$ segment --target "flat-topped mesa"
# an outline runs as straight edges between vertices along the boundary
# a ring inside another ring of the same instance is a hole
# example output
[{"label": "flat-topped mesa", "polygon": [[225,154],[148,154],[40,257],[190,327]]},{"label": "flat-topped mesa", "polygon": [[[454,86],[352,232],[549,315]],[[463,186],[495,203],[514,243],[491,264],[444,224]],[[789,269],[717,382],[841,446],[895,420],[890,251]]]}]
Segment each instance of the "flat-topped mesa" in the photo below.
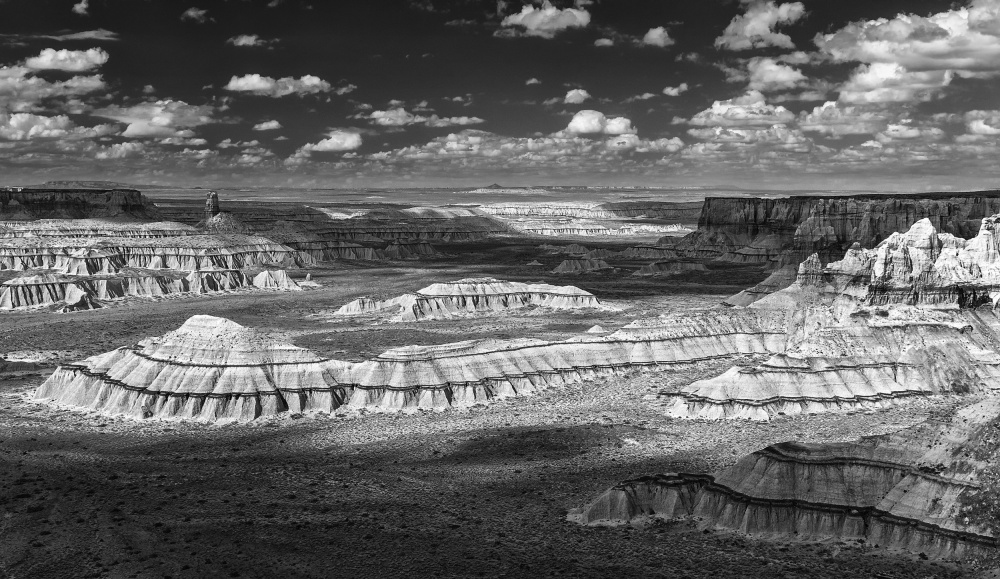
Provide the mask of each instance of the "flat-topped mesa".
[{"label": "flat-topped mesa", "polygon": [[84,250],[96,250],[117,264],[121,262],[128,267],[149,269],[166,268],[184,271],[195,271],[203,269],[239,269],[269,267],[292,268],[310,265],[313,260],[291,248],[262,237],[239,235],[189,235],[169,238],[105,238],[97,240],[78,238],[15,238],[6,240],[0,246],[0,270],[54,269],[65,272],[73,268],[74,254]]},{"label": "flat-topped mesa", "polygon": [[599,271],[614,269],[608,263],[600,259],[585,259],[567,259],[560,263],[552,272],[559,274],[582,274]]},{"label": "flat-topped mesa", "polygon": [[0,238],[37,237],[69,237],[92,238],[98,237],[151,238],[170,237],[201,234],[196,228],[176,222],[156,222],[146,223],[100,219],[40,219],[32,221],[0,221]]},{"label": "flat-topped mesa", "polygon": [[649,514],[667,519],[694,515],[702,528],[735,531],[757,537],[786,541],[860,541],[880,548],[902,550],[936,558],[967,560],[977,556],[996,557],[998,550],[998,483],[997,470],[1000,448],[995,434],[1000,421],[1000,397],[992,397],[957,411],[950,418],[928,421],[893,434],[865,438],[853,443],[804,444],[791,442],[774,445],[745,457],[713,477],[689,475],[650,477],[620,484],[589,506],[571,513],[579,523],[611,523]]},{"label": "flat-topped mesa", "polygon": [[[333,412],[339,408],[390,411],[426,409],[442,410],[454,406],[468,406],[504,397],[528,394],[547,388],[602,375],[645,368],[653,368],[741,354],[757,354],[780,351],[785,345],[786,312],[745,312],[736,316],[729,312],[641,321],[608,335],[584,335],[557,342],[530,339],[508,340],[477,340],[434,346],[411,346],[390,350],[368,361],[356,363],[337,361],[275,362],[232,368],[225,363],[233,358],[226,350],[226,342],[198,336],[233,331],[242,336],[244,328],[233,328],[230,321],[198,315],[171,338],[152,338],[142,343],[61,367],[36,391],[37,398],[114,415],[192,418],[202,420],[245,419],[302,411]],[[186,344],[193,331],[198,345],[197,354],[177,360],[158,354],[160,342]],[[265,351],[259,355],[266,361],[275,357]]]},{"label": "flat-topped mesa", "polygon": [[0,188],[0,220],[27,220],[52,218],[67,219],[74,219],[100,217],[123,217],[141,219],[150,219],[157,215],[156,207],[137,190],[124,188],[62,188],[41,186],[30,188]]},{"label": "flat-topped mesa", "polygon": [[670,261],[658,261],[643,266],[632,274],[635,276],[671,276],[694,272],[702,272],[707,271],[707,267],[701,263]]},{"label": "flat-topped mesa", "polygon": [[523,308],[538,307],[553,309],[578,309],[582,308],[611,309],[600,302],[594,295],[573,286],[556,286],[540,283],[528,284],[488,278],[470,278],[453,282],[433,284],[416,292],[383,301],[378,301],[367,297],[354,300],[339,309],[335,315],[351,315],[381,313],[392,314],[391,321],[414,321],[436,319],[446,319],[462,316],[510,311]]},{"label": "flat-topped mesa", "polygon": [[55,307],[61,311],[93,309],[127,298],[152,298],[177,297],[187,294],[215,294],[258,289],[273,290],[302,290],[283,270],[266,270],[256,273],[234,270],[193,271],[189,273],[132,270],[109,275],[71,276],[48,274],[15,278],[0,284],[0,311],[50,307]]},{"label": "flat-topped mesa", "polygon": [[651,259],[664,261],[669,260],[675,260],[679,258],[678,254],[674,250],[667,248],[655,246],[637,246],[630,247],[614,255],[615,259],[628,260],[647,260]]}]

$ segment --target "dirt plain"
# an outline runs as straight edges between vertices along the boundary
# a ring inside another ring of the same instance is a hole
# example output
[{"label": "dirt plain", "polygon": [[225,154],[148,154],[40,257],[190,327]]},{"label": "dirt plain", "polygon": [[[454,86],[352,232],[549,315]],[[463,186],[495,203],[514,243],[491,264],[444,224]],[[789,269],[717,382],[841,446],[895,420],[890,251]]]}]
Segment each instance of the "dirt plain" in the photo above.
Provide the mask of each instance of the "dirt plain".
[{"label": "dirt plain", "polygon": [[[56,352],[40,371],[0,374],[0,578],[165,577],[801,577],[953,578],[977,575],[969,566],[848,544],[761,541],[730,533],[701,532],[690,521],[609,528],[582,527],[565,521],[566,510],[588,502],[619,481],[657,472],[711,472],[769,444],[789,440],[828,442],[892,432],[948,410],[957,400],[903,404],[884,411],[783,418],[768,423],[683,421],[666,418],[658,395],[747,360],[730,360],[612,376],[461,411],[439,413],[290,416],[242,425],[208,426],[194,423],[113,419],[33,403],[30,394],[57,363],[102,352],[175,329],[193,314],[213,314],[255,327],[335,358],[361,360],[394,346],[448,342],[475,337],[567,338],[597,324],[610,331],[645,315],[707,307],[765,277],[758,268],[726,266],[669,278],[632,278],[629,269],[586,276],[557,276],[549,273],[564,257],[543,254],[533,242],[503,240],[438,246],[447,256],[433,260],[384,264],[335,263],[309,271],[322,288],[301,292],[239,294],[139,302],[100,310],[68,314],[24,313],[0,315],[0,351]],[[623,309],[619,312],[538,313],[448,321],[388,324],[371,318],[337,320],[329,314],[358,295],[394,296],[439,281],[485,276],[576,285]],[[587,246],[623,249],[628,243],[586,242]],[[545,266],[524,266],[536,258]]]}]

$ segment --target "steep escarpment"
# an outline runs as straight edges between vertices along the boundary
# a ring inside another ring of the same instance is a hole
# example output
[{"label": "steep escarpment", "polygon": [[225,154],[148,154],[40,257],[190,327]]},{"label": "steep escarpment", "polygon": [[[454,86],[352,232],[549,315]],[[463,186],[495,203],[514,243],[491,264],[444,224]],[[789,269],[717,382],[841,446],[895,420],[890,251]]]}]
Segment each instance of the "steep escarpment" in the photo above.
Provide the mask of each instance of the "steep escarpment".
[{"label": "steep escarpment", "polygon": [[447,283],[437,283],[412,293],[381,301],[366,297],[352,301],[339,309],[335,315],[350,315],[384,313],[391,314],[391,321],[417,321],[425,319],[446,319],[461,316],[502,312],[532,307],[552,309],[574,309],[587,308],[608,309],[594,295],[573,286],[555,286],[540,283],[528,284],[488,278],[469,278]]},{"label": "steep escarpment", "polygon": [[715,475],[664,475],[622,482],[589,506],[571,512],[570,519],[589,524],[628,521],[637,516],[650,515],[668,519],[693,515],[701,527],[735,531],[764,538],[813,541],[834,540],[861,541],[880,548],[900,549],[926,556],[961,560],[976,555],[996,555],[998,547],[996,513],[997,480],[995,464],[1000,452],[996,430],[1000,421],[1000,397],[992,397],[958,411],[949,418],[931,420],[895,434],[862,439],[856,442],[824,444],[782,443],[755,452]]},{"label": "steep escarpment", "polygon": [[149,219],[157,216],[157,211],[153,204],[137,190],[121,188],[57,188],[41,187],[33,188],[7,187],[0,189],[0,220],[26,220],[52,218],[73,219],[103,217],[119,217],[139,219]]},{"label": "steep escarpment", "polygon": [[107,219],[41,219],[32,221],[0,221],[0,238],[35,237],[70,237],[89,238],[102,237],[147,238],[172,237],[186,235],[194,235],[202,233],[194,227],[174,222],[144,222],[122,221]]},{"label": "steep escarpment", "polygon": [[[36,392],[37,398],[114,415],[208,420],[249,419],[292,411],[333,412],[339,408],[384,411],[439,409],[484,403],[497,398],[529,394],[539,390],[608,373],[675,365],[739,354],[757,354],[780,351],[784,344],[787,321],[785,312],[750,312],[738,318],[714,313],[639,321],[609,335],[586,335],[558,342],[529,339],[505,340],[474,340],[441,345],[400,347],[358,364],[324,359],[312,353],[272,341],[228,320],[197,315],[175,332],[60,367]],[[281,357],[292,348],[292,359]]]},{"label": "steep escarpment", "polygon": [[613,269],[608,263],[600,259],[593,259],[586,258],[582,259],[567,259],[560,263],[552,272],[559,274],[582,274]]}]

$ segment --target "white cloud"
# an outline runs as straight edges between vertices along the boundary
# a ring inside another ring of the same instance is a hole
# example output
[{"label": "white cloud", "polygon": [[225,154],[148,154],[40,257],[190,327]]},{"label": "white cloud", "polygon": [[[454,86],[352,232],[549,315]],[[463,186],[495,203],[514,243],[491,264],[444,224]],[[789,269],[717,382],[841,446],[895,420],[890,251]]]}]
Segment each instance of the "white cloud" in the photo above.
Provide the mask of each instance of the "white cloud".
[{"label": "white cloud", "polygon": [[770,150],[779,150],[790,152],[804,153],[812,150],[813,142],[797,129],[790,128],[783,124],[777,124],[770,127],[760,129],[723,127],[719,126],[707,128],[694,128],[687,131],[690,135],[713,144],[725,144],[737,149],[752,145],[756,147],[765,146]]},{"label": "white cloud", "polygon": [[301,147],[283,162],[288,166],[295,166],[305,164],[309,159],[313,152],[339,152],[352,151],[362,146],[363,142],[361,135],[356,132],[340,130],[334,130],[328,134],[328,138],[322,140],[316,143],[309,143]]},{"label": "white cloud", "polygon": [[95,111],[95,115],[113,119],[128,124],[122,135],[131,138],[158,137],[193,137],[194,133],[188,128],[213,123],[211,106],[204,105],[200,106],[190,105],[183,101],[167,100],[158,101],[143,103],[129,107],[121,107],[115,106]]},{"label": "white cloud", "polygon": [[270,120],[253,125],[253,130],[258,131],[262,131],[275,130],[283,128],[279,121],[274,120]]},{"label": "white cloud", "polygon": [[887,114],[881,110],[864,110],[858,107],[840,107],[836,101],[828,101],[821,106],[817,106],[810,112],[803,111],[799,116],[798,125],[803,131],[816,132],[833,137],[858,134],[873,134],[885,128],[887,124]]},{"label": "white cloud", "polygon": [[95,154],[95,158],[101,160],[116,159],[120,159],[139,156],[144,152],[145,147],[142,143],[136,142],[125,142],[112,145],[108,147],[103,147]]},{"label": "white cloud", "polygon": [[689,87],[687,83],[682,83],[675,87],[665,87],[662,92],[665,95],[675,97],[687,91]]},{"label": "white cloud", "polygon": [[193,146],[203,146],[208,144],[207,140],[200,138],[170,137],[159,139],[159,144],[168,145]]},{"label": "white cloud", "polygon": [[975,135],[991,136],[996,135],[1000,135],[1000,111],[996,110],[974,110],[965,113],[964,119],[968,133]]},{"label": "white cloud", "polygon": [[264,39],[255,34],[251,35],[242,34],[230,38],[226,40],[226,43],[236,47],[267,47],[279,42],[275,39],[270,40]]},{"label": "white cloud", "polygon": [[208,10],[191,7],[182,13],[180,19],[183,21],[191,21],[199,24],[203,24],[211,20],[207,15]]},{"label": "white cloud", "polygon": [[642,39],[642,44],[660,47],[668,47],[676,43],[669,35],[667,31],[663,26],[658,27],[649,29]]},{"label": "white cloud", "polygon": [[89,15],[89,0],[81,0],[72,7],[72,11],[77,14],[83,16]]},{"label": "white cloud", "polygon": [[591,110],[581,110],[575,114],[565,131],[572,134],[593,134],[598,133],[614,135],[628,134],[636,132],[628,118],[622,117],[609,118],[599,111]]},{"label": "white cloud", "polygon": [[112,125],[100,125],[90,128],[77,126],[66,116],[62,115],[49,117],[26,113],[16,113],[14,114],[0,114],[0,139],[14,141],[19,141],[39,139],[59,139],[64,140],[90,138],[112,134],[116,131]]},{"label": "white cloud", "polygon": [[626,99],[625,100],[626,103],[637,102],[651,99],[657,96],[656,94],[647,92],[642,94],[633,96]]},{"label": "white cloud", "polygon": [[711,107],[698,113],[688,121],[691,125],[712,126],[728,126],[741,127],[768,126],[790,122],[795,119],[795,115],[784,107],[767,104],[762,93],[754,90],[750,90],[742,96],[722,101],[715,101]]},{"label": "white cloud", "polygon": [[794,48],[794,44],[788,35],[774,31],[777,26],[791,24],[799,20],[805,13],[805,8],[801,1],[777,5],[774,1],[756,1],[749,4],[744,14],[734,17],[722,34],[715,41],[715,47],[731,50],[744,50],[767,47]]},{"label": "white cloud", "polygon": [[540,8],[530,5],[525,5],[519,13],[509,15],[503,19],[500,26],[509,27],[523,27],[527,35],[545,38],[552,38],[556,33],[569,28],[586,27],[590,22],[591,16],[587,10],[570,8],[560,9],[553,6],[548,0],[544,0],[543,4]]},{"label": "white cloud", "polygon": [[100,48],[94,48],[84,51],[46,48],[42,50],[38,56],[28,58],[25,62],[26,67],[33,70],[60,70],[70,72],[78,72],[90,70],[99,67],[108,61],[109,54]]},{"label": "white cloud", "polygon": [[28,111],[37,108],[38,104],[45,99],[75,97],[105,89],[106,85],[100,75],[86,76],[75,76],[64,81],[51,82],[37,76],[33,76],[31,70],[22,66],[13,66],[9,67],[0,67],[0,103],[4,103],[4,108],[11,111]]},{"label": "white cloud", "polygon": [[787,65],[778,63],[773,58],[753,58],[748,62],[749,84],[748,89],[768,92],[772,91],[787,90],[799,87],[808,81],[807,77],[799,70]]},{"label": "white cloud", "polygon": [[534,85],[541,84],[541,82],[539,79],[532,77],[525,82],[526,85]]},{"label": "white cloud", "polygon": [[912,141],[916,140],[925,141],[936,141],[944,138],[944,131],[936,127],[925,127],[915,126],[905,123],[899,124],[889,124],[886,129],[876,135],[876,140],[884,144],[888,144],[901,141]]},{"label": "white cloud", "polygon": [[563,101],[566,104],[580,104],[591,98],[589,92],[583,89],[573,89],[568,91]]},{"label": "white cloud", "polygon": [[675,137],[670,139],[664,138],[653,140],[645,140],[640,138],[634,134],[624,134],[610,138],[605,142],[605,146],[608,150],[619,151],[634,151],[640,153],[675,153],[684,147],[684,142],[680,139]]},{"label": "white cloud", "polygon": [[423,124],[430,127],[438,127],[461,126],[483,123],[485,119],[464,116],[458,117],[440,117],[435,114],[428,116],[416,115],[407,111],[401,107],[397,107],[386,110],[378,110],[356,118],[367,118],[375,124],[382,126],[404,126],[416,124]]},{"label": "white cloud", "polygon": [[305,75],[297,79],[290,77],[285,77],[278,79],[257,74],[249,74],[241,77],[233,76],[223,89],[236,92],[247,92],[261,96],[268,96],[276,98],[294,94],[300,95],[313,94],[330,91],[332,87],[329,83],[313,75]]},{"label": "white cloud", "polygon": [[840,88],[839,100],[846,103],[881,103],[923,101],[931,99],[936,91],[950,84],[954,76],[953,72],[946,70],[942,71],[910,72],[900,64],[880,63],[861,65]]},{"label": "white cloud", "polygon": [[614,46],[614,40],[607,38],[601,38],[594,41],[594,46],[599,47],[610,47]]}]

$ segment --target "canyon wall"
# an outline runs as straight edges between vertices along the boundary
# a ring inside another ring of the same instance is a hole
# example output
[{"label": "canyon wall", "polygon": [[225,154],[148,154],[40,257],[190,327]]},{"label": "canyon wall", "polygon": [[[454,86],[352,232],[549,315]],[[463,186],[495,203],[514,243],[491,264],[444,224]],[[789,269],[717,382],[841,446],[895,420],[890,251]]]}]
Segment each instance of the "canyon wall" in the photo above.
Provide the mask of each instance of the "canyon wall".
[{"label": "canyon wall", "polygon": [[145,219],[153,218],[158,214],[152,203],[137,190],[123,188],[97,189],[23,188],[0,188],[0,219],[21,220],[29,220],[47,218],[68,218],[119,217]]}]

